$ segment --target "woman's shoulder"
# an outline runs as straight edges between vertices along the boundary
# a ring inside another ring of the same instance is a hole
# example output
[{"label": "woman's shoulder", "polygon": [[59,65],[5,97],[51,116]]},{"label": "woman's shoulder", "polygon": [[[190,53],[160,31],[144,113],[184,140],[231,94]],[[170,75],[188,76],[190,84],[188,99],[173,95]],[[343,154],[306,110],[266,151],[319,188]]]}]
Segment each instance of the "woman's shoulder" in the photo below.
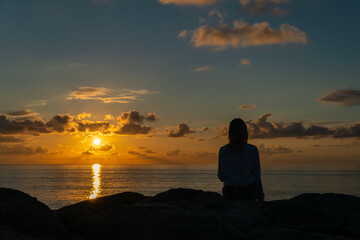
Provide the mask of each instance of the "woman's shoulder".
[{"label": "woman's shoulder", "polygon": [[227,144],[225,145],[219,148],[221,149],[218,151],[222,152],[220,151],[226,151],[228,149],[229,145],[230,144]]},{"label": "woman's shoulder", "polygon": [[247,148],[252,151],[258,151],[258,148],[254,145],[248,143],[247,145],[246,143],[246,148]]}]

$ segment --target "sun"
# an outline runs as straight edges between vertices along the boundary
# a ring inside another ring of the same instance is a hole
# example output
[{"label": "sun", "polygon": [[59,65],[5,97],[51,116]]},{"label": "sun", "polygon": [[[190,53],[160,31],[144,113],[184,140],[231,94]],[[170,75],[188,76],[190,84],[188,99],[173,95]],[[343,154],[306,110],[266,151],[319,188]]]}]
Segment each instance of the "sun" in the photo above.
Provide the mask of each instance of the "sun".
[{"label": "sun", "polygon": [[96,145],[100,145],[101,141],[99,138],[97,138],[93,140],[93,144]]}]

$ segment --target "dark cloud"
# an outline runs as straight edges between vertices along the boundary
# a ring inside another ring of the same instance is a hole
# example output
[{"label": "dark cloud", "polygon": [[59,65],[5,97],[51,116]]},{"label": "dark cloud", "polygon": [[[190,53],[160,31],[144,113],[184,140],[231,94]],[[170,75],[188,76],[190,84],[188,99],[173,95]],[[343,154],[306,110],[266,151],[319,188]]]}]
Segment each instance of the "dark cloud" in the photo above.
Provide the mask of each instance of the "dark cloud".
[{"label": "dark cloud", "polygon": [[190,36],[190,40],[194,45],[196,47],[202,47],[204,46],[213,47],[217,50],[223,50],[229,47],[238,48],[238,47],[259,46],[263,45],[284,44],[292,43],[301,44],[307,44],[307,36],[305,32],[292,25],[284,24],[280,25],[279,29],[274,29],[270,27],[269,23],[265,21],[251,25],[240,20],[233,22],[233,26],[229,27],[224,24],[216,27],[205,25],[203,25],[193,31],[183,30],[179,35],[179,37],[184,39]]},{"label": "dark cloud", "polygon": [[7,113],[6,115],[13,117],[21,117],[30,116],[37,115],[37,113],[35,113],[28,109],[23,109],[25,110],[16,111]]},{"label": "dark cloud", "polygon": [[51,131],[46,126],[46,122],[41,119],[36,119],[28,120],[30,119],[22,120],[10,119],[6,116],[8,115],[0,114],[0,134],[11,134],[32,133],[50,133]]},{"label": "dark cloud", "polygon": [[221,125],[217,130],[217,136],[216,134],[215,139],[223,137],[226,137],[227,135],[227,127],[225,125]]},{"label": "dark cloud", "polygon": [[98,146],[91,145],[86,151],[81,154],[90,155],[92,155],[98,153],[105,154],[103,153],[108,153],[116,148],[115,147],[113,144],[105,142],[105,143],[102,144]]},{"label": "dark cloud", "polygon": [[107,133],[109,129],[110,125],[109,122],[96,122],[88,121],[78,122],[78,131],[81,132],[96,132]]},{"label": "dark cloud", "polygon": [[293,151],[293,150],[287,147],[283,146],[277,146],[265,147],[265,145],[264,144],[260,144],[259,147],[259,151],[263,154],[275,154],[288,153],[292,153]]},{"label": "dark cloud", "polygon": [[131,150],[127,152],[129,153],[127,154],[134,155],[142,155],[140,153],[132,150]]},{"label": "dark cloud", "polygon": [[118,126],[111,125],[108,121],[96,121],[84,120],[84,118],[88,118],[92,114],[84,113],[80,114],[76,117],[69,114],[58,114],[49,120],[47,121],[40,118],[26,119],[10,118],[5,114],[0,114],[0,134],[6,135],[19,134],[27,134],[36,135],[54,133],[98,132],[105,134],[109,134],[111,133],[132,135],[139,134],[148,134],[152,129],[152,127],[141,125],[145,121],[154,122],[158,119],[154,113],[148,113],[145,115],[141,115],[135,110],[122,113],[120,117],[118,117]]},{"label": "dark cloud", "polygon": [[288,10],[282,9],[279,8],[280,5],[285,5],[289,4],[292,0],[240,0],[241,8],[242,11],[248,14],[253,16],[257,16],[261,15],[268,14],[279,17],[283,16],[287,14],[288,14]]},{"label": "dark cloud", "polygon": [[144,153],[148,154],[152,154],[156,153],[152,150],[149,149],[144,151],[146,152]]},{"label": "dark cloud", "polygon": [[192,5],[199,6],[206,6],[214,3],[219,0],[159,0],[160,3],[165,4],[172,4],[180,6]]},{"label": "dark cloud", "polygon": [[147,121],[153,122],[157,120],[155,113],[148,113],[145,115],[141,115],[137,110],[133,110],[128,112],[123,112],[119,118],[118,116],[119,129],[114,133],[119,134],[130,135],[143,134],[147,134],[151,132],[152,128],[152,127],[140,125],[146,120]]},{"label": "dark cloud", "polygon": [[318,102],[329,103],[337,104],[341,106],[351,106],[360,105],[360,90],[348,89],[346,90],[333,90],[326,93],[320,98],[317,99]]},{"label": "dark cloud", "polygon": [[149,121],[155,122],[157,119],[158,121],[158,119],[155,114],[156,113],[147,113],[145,118],[148,122]]},{"label": "dark cloud", "polygon": [[123,124],[118,130],[113,133],[117,134],[130,135],[143,134],[147,134],[151,132],[152,128],[153,127],[145,126],[141,126],[140,124],[132,123],[125,123],[127,124]]},{"label": "dark cloud", "polygon": [[303,122],[288,122],[288,123],[277,121],[268,121],[272,115],[271,113],[266,113],[261,116],[255,120],[248,120],[246,121],[251,138],[270,138],[293,137],[299,138],[310,137],[326,137],[341,138],[360,137],[360,123],[355,124],[347,126],[330,128],[315,125],[305,126]]},{"label": "dark cloud", "polygon": [[358,123],[350,125],[346,127],[338,127],[333,130],[333,137],[336,138],[348,138],[355,137],[360,138],[360,122],[358,122]]},{"label": "dark cloud", "polygon": [[258,107],[254,104],[243,104],[239,106],[238,109],[243,110],[257,109],[256,108]]},{"label": "dark cloud", "polygon": [[71,120],[74,118],[68,114],[56,114],[51,120],[46,123],[46,126],[52,130],[57,132],[62,133],[66,131],[66,128]]},{"label": "dark cloud", "polygon": [[40,146],[36,148],[34,152],[37,154],[44,154],[48,152],[48,149],[46,147]]},{"label": "dark cloud", "polygon": [[34,148],[27,146],[23,144],[7,145],[2,145],[4,144],[0,145],[0,154],[7,155],[21,155],[40,154],[44,154],[48,152],[48,150],[46,147],[40,146],[34,149]]},{"label": "dark cloud", "polygon": [[186,134],[195,133],[195,131],[190,130],[190,128],[187,124],[183,123],[179,123],[177,127],[177,129],[172,129],[168,130],[168,132],[167,136],[170,137],[176,138],[179,137],[184,137]]},{"label": "dark cloud", "polygon": [[176,149],[173,151],[167,152],[166,155],[169,156],[179,156],[181,151],[180,149]]},{"label": "dark cloud", "polygon": [[4,136],[0,135],[0,143],[9,142],[16,143],[20,142],[24,142],[24,140],[23,139],[12,136]]},{"label": "dark cloud", "polygon": [[[300,138],[304,138],[308,137],[319,138],[329,137],[336,138],[360,138],[360,122],[353,124],[345,126],[331,127],[333,128],[310,124],[305,125],[303,121],[293,122],[270,121],[268,120],[272,117],[272,113],[265,113],[257,119],[251,119],[245,121],[247,125],[249,134],[251,139],[279,138],[289,137]],[[223,124],[218,130],[218,132],[215,138],[219,138],[227,136],[227,127]]]},{"label": "dark cloud", "polygon": [[316,126],[314,125],[309,127],[305,127],[302,122],[291,122],[287,123],[276,121],[268,121],[272,115],[271,113],[266,113],[261,116],[255,120],[248,120],[246,121],[251,138],[269,138],[292,137],[296,137],[298,138],[314,136],[330,136],[331,132],[328,128],[320,126]]},{"label": "dark cloud", "polygon": [[216,154],[214,152],[210,152],[202,151],[196,154],[198,155],[196,156],[201,157],[206,157],[213,156]]}]

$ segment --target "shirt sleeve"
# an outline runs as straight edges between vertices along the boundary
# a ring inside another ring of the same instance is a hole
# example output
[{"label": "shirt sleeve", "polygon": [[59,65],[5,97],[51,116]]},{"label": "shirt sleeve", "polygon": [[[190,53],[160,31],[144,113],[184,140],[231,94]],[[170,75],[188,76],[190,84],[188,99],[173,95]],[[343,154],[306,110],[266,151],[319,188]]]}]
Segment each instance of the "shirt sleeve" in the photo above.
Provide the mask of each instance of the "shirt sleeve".
[{"label": "shirt sleeve", "polygon": [[257,148],[256,148],[254,153],[255,155],[255,175],[256,197],[258,200],[263,201],[265,196],[264,195],[261,178],[261,170],[260,161],[259,152]]},{"label": "shirt sleeve", "polygon": [[220,148],[218,156],[218,170],[217,177],[218,177],[220,181],[224,182],[225,179],[224,178],[222,162],[223,160],[222,154],[222,150]]},{"label": "shirt sleeve", "polygon": [[254,155],[254,164],[255,164],[254,168],[254,172],[256,181],[260,180],[261,178],[261,172],[260,161],[259,152],[257,148],[255,148]]}]

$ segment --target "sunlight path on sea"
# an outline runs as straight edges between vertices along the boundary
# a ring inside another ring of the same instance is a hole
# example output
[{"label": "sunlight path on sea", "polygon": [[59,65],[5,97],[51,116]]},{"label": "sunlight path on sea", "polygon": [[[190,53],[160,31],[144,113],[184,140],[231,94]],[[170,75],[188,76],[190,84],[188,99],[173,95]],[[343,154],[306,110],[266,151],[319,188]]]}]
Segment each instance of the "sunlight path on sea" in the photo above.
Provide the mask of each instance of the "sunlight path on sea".
[{"label": "sunlight path on sea", "polygon": [[100,196],[101,194],[101,165],[99,164],[93,164],[92,167],[93,182],[92,183],[92,189],[88,198],[90,199],[94,199]]}]

